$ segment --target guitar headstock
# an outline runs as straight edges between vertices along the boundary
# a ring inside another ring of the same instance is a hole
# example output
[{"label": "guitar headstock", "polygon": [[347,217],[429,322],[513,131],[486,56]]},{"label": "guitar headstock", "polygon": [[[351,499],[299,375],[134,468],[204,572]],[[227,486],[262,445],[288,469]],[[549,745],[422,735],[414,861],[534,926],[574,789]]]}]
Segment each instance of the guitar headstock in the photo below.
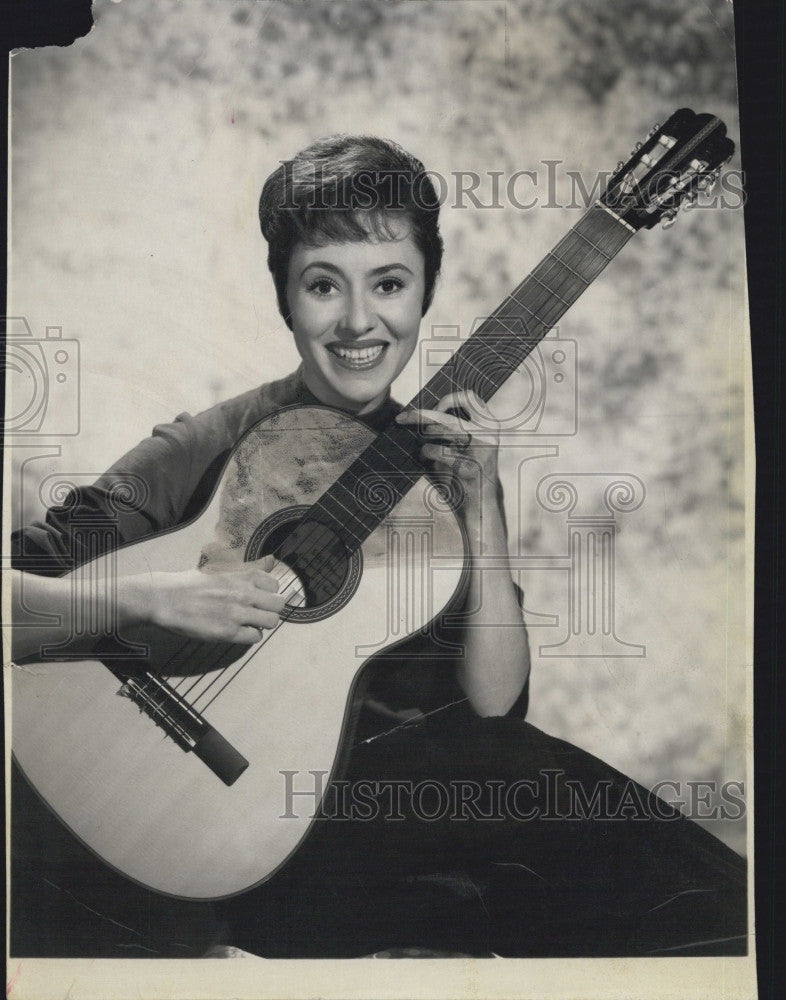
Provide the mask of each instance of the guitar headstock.
[{"label": "guitar headstock", "polygon": [[709,189],[716,181],[723,166],[733,154],[736,145],[727,137],[725,124],[712,114],[697,114],[687,108],[678,109],[664,124],[654,127],[644,142],[637,145],[628,161],[619,163],[600,200],[634,229],[653,228],[660,220],[666,225],[672,223],[681,204],[695,202],[701,191]]}]

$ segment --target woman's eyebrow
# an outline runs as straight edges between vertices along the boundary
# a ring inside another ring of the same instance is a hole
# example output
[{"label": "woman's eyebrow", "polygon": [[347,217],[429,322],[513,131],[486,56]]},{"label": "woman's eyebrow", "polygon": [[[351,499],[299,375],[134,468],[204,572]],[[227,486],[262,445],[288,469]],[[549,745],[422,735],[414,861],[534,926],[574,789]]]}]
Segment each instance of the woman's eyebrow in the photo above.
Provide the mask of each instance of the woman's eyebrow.
[{"label": "woman's eyebrow", "polygon": [[390,270],[397,269],[403,270],[411,274],[413,273],[409,267],[402,263],[398,262],[393,262],[395,263],[386,264],[373,269],[369,273],[370,275],[374,275],[386,272]]},{"label": "woman's eyebrow", "polygon": [[334,273],[341,274],[342,272],[340,268],[326,261],[311,261],[303,269],[301,273],[305,274],[305,272],[314,267],[323,269]]},{"label": "woman's eyebrow", "polygon": [[[393,262],[388,264],[384,264],[369,271],[368,275],[373,276],[393,270],[398,269],[405,271],[410,274],[413,274],[412,270],[406,265],[400,262]],[[327,261],[318,261],[309,262],[303,269],[302,274],[304,274],[311,268],[319,268],[340,275],[343,273],[341,268]]]}]

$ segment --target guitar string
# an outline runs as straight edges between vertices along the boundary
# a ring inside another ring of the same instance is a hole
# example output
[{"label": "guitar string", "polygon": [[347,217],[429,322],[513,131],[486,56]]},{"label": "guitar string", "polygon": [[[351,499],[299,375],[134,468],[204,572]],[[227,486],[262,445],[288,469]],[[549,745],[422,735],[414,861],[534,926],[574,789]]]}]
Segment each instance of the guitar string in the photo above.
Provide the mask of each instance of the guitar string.
[{"label": "guitar string", "polygon": [[[259,650],[287,620],[283,619],[263,637],[259,643],[254,644],[248,652],[244,662],[240,663],[237,670],[200,710],[198,714],[203,714],[225,689],[255,656]],[[219,673],[202,693],[191,703],[187,702],[183,697],[178,696],[178,702],[186,708],[195,711],[199,698],[204,696],[207,690],[220,679],[229,667],[219,672]],[[161,718],[167,718],[168,714],[162,702],[156,702],[154,710]],[[240,661],[235,661],[231,666],[237,666]],[[165,738],[170,738],[168,734],[165,729]]]},{"label": "guitar string", "polygon": [[[274,628],[270,630],[260,642],[253,644],[247,652],[246,659],[239,667],[232,679],[246,666],[259,650],[287,619],[282,619]],[[193,702],[189,703],[183,695],[175,692],[178,703],[187,709],[196,710],[196,705],[200,697],[204,696],[205,692],[201,693]],[[234,661],[225,667],[211,682],[208,689],[219,680],[224,673],[233,666],[237,666],[239,661]],[[155,708],[160,716],[167,716],[164,701],[154,701]],[[200,712],[204,712],[226,687],[226,683],[214,696]],[[211,671],[207,671],[197,679],[197,683]],[[289,605],[296,607],[300,605]]]},{"label": "guitar string", "polygon": [[[264,638],[259,642],[254,644],[243,662],[235,661],[219,672],[216,676],[194,701],[194,706],[226,672],[233,667],[238,668],[213,695],[210,699],[199,711],[205,712],[210,706],[258,653],[261,648],[289,619],[283,616],[280,621],[271,629],[266,631]],[[295,610],[304,604],[306,596],[302,591],[302,584],[297,574],[293,574],[293,578],[287,584],[285,588],[296,584],[301,588],[301,592],[293,595],[301,600],[296,604],[290,599],[287,603],[287,607]]]},{"label": "guitar string", "polygon": [[[269,630],[259,643],[254,646],[245,660],[239,665],[237,669],[214,694],[206,704],[201,708],[200,712],[205,712],[234,680],[240,673],[251,661],[259,651],[288,620],[287,618],[282,618],[273,629]],[[211,682],[206,691],[222,676],[225,671],[223,671]],[[297,605],[290,605],[290,607],[300,607],[305,599],[303,596],[303,601]]]},{"label": "guitar string", "polygon": [[[227,672],[234,669],[234,673],[225,682],[213,695],[207,703],[198,710],[203,714],[215,700],[225,689],[230,682],[247,666],[260,650],[273,636],[288,619],[282,618],[272,629],[266,630],[260,640],[247,649],[243,657],[233,661],[218,672],[205,689],[201,691],[191,704],[195,710],[199,700],[206,697],[211,688],[221,680]],[[297,607],[301,605],[290,604],[289,607]],[[204,674],[200,680],[208,675]]]},{"label": "guitar string", "polygon": [[[567,309],[589,283],[573,270],[567,259],[567,255],[561,257],[557,255],[556,251],[563,249],[565,244],[570,240],[571,233],[576,232],[579,236],[583,235],[577,230],[580,223],[589,217],[589,212],[579,223],[570,230],[546,256],[503,303],[496,313],[498,313],[513,301],[520,308],[525,308],[530,311],[540,325],[546,328],[546,333],[552,327],[564,310],[554,302],[555,298]],[[490,320],[495,320],[503,326],[503,330],[490,330],[481,335],[478,342],[482,341],[485,348],[491,351],[493,355],[505,365],[510,365],[510,359],[500,355],[496,349],[501,342],[510,343],[513,338],[520,339],[514,331],[510,331],[505,322],[511,318],[492,314]],[[528,291],[527,284],[533,280],[542,286],[545,294],[544,301],[540,302],[536,300],[532,304],[535,308],[530,308],[520,301],[519,296],[522,291]],[[287,619],[283,619],[274,628],[269,631],[266,638],[253,646],[250,654],[235,673],[235,677],[267,640],[280,626]],[[580,244],[573,242],[572,249],[575,255],[578,251],[578,260],[574,257],[572,262],[579,266],[583,265],[586,261],[594,256],[589,250],[585,250],[583,255],[579,249]],[[185,696],[211,672],[211,667],[199,674],[189,687],[178,698],[188,705]],[[179,650],[175,651],[165,665],[164,669],[190,645],[203,645],[198,641],[190,640]],[[547,319],[539,315],[535,310],[542,310],[543,306],[550,307],[556,305],[554,319]],[[200,692],[193,704],[196,704],[205,693],[231,666],[236,665],[238,661],[233,661],[233,663],[224,668],[204,691]],[[291,579],[284,584],[283,591],[296,582],[301,585],[297,574],[293,573]],[[560,276],[563,280],[560,284],[554,285],[549,282],[554,275],[555,271],[560,272]],[[311,567],[321,551],[317,549],[303,568]],[[613,259],[606,257],[596,244],[591,244],[593,250],[607,261]],[[482,372],[470,361],[473,368],[482,377],[487,377],[495,385],[494,379]],[[234,677],[227,681],[207,705],[211,704],[215,699]],[[291,600],[287,601],[287,607],[300,607],[305,599],[304,595],[299,605],[292,605]],[[566,291],[571,301],[566,301],[559,292]],[[311,536],[319,530],[319,526],[315,525],[311,532]],[[366,531],[366,526],[360,518],[355,517]],[[279,579],[279,584],[283,583],[286,573]],[[209,645],[203,660],[210,654]],[[614,254],[621,248],[610,248]],[[331,539],[324,548],[328,548],[334,539]],[[492,341],[491,337],[496,335],[500,339]],[[581,287],[572,279],[578,279],[581,283]],[[357,538],[356,533],[348,529]],[[303,544],[309,536],[300,542]],[[177,686],[182,686],[183,679]],[[362,462],[373,471],[367,463]],[[503,381],[509,376],[505,374]],[[544,337],[541,333],[539,340]],[[566,279],[566,272],[569,272]]]},{"label": "guitar string", "polygon": [[[197,646],[202,645],[206,646],[205,659],[217,648],[219,649],[219,658],[214,661],[214,665],[201,673],[197,672],[190,686],[184,691],[177,690],[187,681],[192,679],[193,675],[191,671],[174,686],[169,685],[175,693],[180,703],[184,706],[194,707],[204,694],[204,690],[192,703],[188,702],[186,696],[199,684],[204,680],[208,673],[215,669],[215,664],[219,663],[224,650],[234,644],[226,643],[210,643],[202,644],[197,640],[189,640],[181,650],[174,653],[167,662],[168,666],[177,655],[190,645],[196,642]],[[301,586],[298,575],[293,572],[290,579],[286,580],[287,572],[291,569],[283,563],[285,570],[280,580],[280,592],[285,592],[287,588],[296,583]],[[228,670],[237,665],[238,660],[234,660],[219,672],[208,687],[220,679]],[[289,607],[300,607],[305,599],[305,594],[299,604],[293,604],[291,598],[286,602]],[[259,642],[250,646],[250,656],[259,650]],[[148,681],[146,687],[151,686],[155,681]],[[319,525],[315,525],[312,531],[319,530]],[[161,678],[161,673],[157,671],[156,676]],[[171,679],[171,673],[169,678],[164,678],[167,682]],[[270,630],[270,634],[276,629]]]},{"label": "guitar string", "polygon": [[[241,663],[242,657],[232,661],[219,671],[207,687],[190,704],[194,708],[198,702],[214,684],[218,682],[225,673],[234,667],[238,667],[235,673],[211,699],[208,705],[212,703],[215,699],[244,667],[274,632],[288,619],[284,617],[273,629],[265,630],[266,636],[261,642],[255,643],[248,649],[245,661]],[[188,705],[186,697],[194,687],[202,682],[209,673],[216,669],[215,664],[220,662],[221,656],[214,662],[215,665],[197,676],[185,692],[180,692],[178,696],[184,705]],[[302,584],[298,575],[293,572],[291,578],[284,583],[287,571],[291,569],[284,563],[280,563],[286,568],[280,580],[285,586],[279,588],[279,593],[285,593],[290,586],[297,585],[302,588]],[[300,595],[295,592],[287,601],[287,607],[296,609],[302,606],[305,601],[305,594]],[[231,647],[231,643],[219,643],[215,644],[207,644],[209,653],[212,646]],[[191,679],[187,677],[174,687],[175,692],[182,685],[183,681]],[[301,597],[299,603],[294,604],[291,597]],[[320,526],[315,525],[311,533],[319,530]]]},{"label": "guitar string", "polygon": [[[197,674],[191,685],[184,691],[180,692],[184,699],[196,685],[202,682],[208,673],[215,669],[215,665]],[[214,646],[231,648],[231,646],[237,644],[229,643],[202,643],[198,640],[195,640],[198,645],[202,645],[206,647],[206,653],[204,659],[214,651]],[[187,681],[193,677],[191,670],[188,675],[184,675],[176,685],[173,685],[173,690],[177,691]],[[291,579],[286,582],[283,587],[279,586],[279,592],[284,593],[288,587],[297,581],[297,577],[294,573]],[[229,664],[219,673],[219,677],[228,669],[233,665]],[[169,682],[174,673],[165,679]],[[252,644],[251,649],[256,648],[257,644]],[[220,662],[221,656],[217,659],[214,663]],[[177,651],[170,660],[174,658],[177,654]],[[278,582],[281,583],[283,582],[284,577]],[[233,660],[233,663],[238,662]]]}]

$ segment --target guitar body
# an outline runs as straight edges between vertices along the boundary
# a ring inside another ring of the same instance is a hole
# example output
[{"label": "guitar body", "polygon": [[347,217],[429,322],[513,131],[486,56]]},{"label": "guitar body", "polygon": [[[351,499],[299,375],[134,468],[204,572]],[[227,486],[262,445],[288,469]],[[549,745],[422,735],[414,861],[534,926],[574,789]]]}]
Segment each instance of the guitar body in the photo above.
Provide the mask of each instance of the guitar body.
[{"label": "guitar body", "polygon": [[[301,611],[253,647],[201,643],[152,628],[122,635],[123,640],[149,645],[148,668],[181,694],[249,765],[228,785],[193,752],[187,752],[130,698],[121,696],[122,682],[100,659],[26,664],[13,670],[13,753],[23,773],[66,826],[109,865],[154,890],[192,900],[233,895],[265,880],[283,864],[307,833],[320,796],[285,797],[286,779],[295,791],[314,791],[314,771],[334,777],[342,743],[348,736],[349,710],[361,669],[376,654],[427,626],[462,589],[465,544],[460,524],[431,481],[424,477],[411,489],[342,569],[343,582],[330,602]],[[205,512],[186,526],[122,548],[75,572],[101,582],[113,575],[228,567],[254,557],[265,534],[297,519],[376,436],[364,424],[323,407],[295,407],[257,423],[236,445]]]}]

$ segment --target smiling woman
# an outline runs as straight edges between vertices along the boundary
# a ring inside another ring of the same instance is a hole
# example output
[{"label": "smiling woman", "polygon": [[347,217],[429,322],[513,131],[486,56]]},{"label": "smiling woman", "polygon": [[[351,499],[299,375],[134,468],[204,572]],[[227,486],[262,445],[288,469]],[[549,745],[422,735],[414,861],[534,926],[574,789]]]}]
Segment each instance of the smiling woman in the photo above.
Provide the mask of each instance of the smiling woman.
[{"label": "smiling woman", "polygon": [[336,136],[318,140],[272,174],[263,186],[259,209],[262,232],[269,244],[268,261],[276,286],[280,311],[292,330],[302,359],[306,386],[325,403],[358,412],[373,410],[384,398],[415,350],[421,318],[430,305],[441,263],[442,243],[438,227],[438,198],[422,163],[397,145],[371,137]]},{"label": "smiling woman", "polygon": [[297,349],[303,360],[304,379],[309,389],[326,404],[362,413],[375,409],[385,400],[391,384],[407,364],[417,344],[425,285],[423,256],[415,244],[406,223],[397,220],[392,239],[320,246],[297,245],[290,260],[287,299]]},{"label": "smiling woman", "polygon": [[[498,428],[480,397],[466,389],[448,390],[429,407],[396,404],[389,389],[415,350],[421,318],[431,302],[442,256],[437,200],[419,161],[392,142],[343,135],[321,140],[279,166],[263,187],[259,213],[279,305],[303,361],[297,372],[198,414],[162,425],[95,482],[15,535],[16,622],[25,623],[25,607],[45,608],[59,624],[15,629],[15,656],[30,659],[67,641],[75,681],[109,691],[107,710],[129,711],[129,737],[114,732],[104,753],[85,754],[94,726],[72,726],[56,741],[40,698],[13,698],[27,774],[74,742],[80,765],[56,771],[53,788],[99,771],[112,796],[107,816],[79,810],[68,823],[105,859],[147,886],[202,902],[218,941],[269,957],[348,957],[413,947],[450,954],[525,956],[739,954],[746,948],[745,863],[709,834],[601,761],[526,724],[530,656],[519,591],[511,577],[498,467]],[[53,908],[49,876],[34,849],[42,827],[15,831],[14,953],[129,955],[102,925],[69,940],[33,940],[28,921]],[[90,593],[92,618],[150,645],[144,667],[126,662],[75,627],[72,578],[58,574],[96,559],[96,536],[79,534],[84,523],[110,526],[101,542],[121,546],[112,608],[101,605],[109,588]],[[113,876],[82,877],[77,893],[115,926],[129,926],[124,901],[145,906],[148,949],[173,957],[183,935],[172,927],[172,907],[151,891],[143,904]],[[310,800],[317,817],[297,827],[299,796]],[[72,663],[75,653],[99,659],[94,675]],[[118,502],[129,481],[143,484],[133,502]],[[69,799],[94,802],[90,780]],[[128,793],[148,777],[138,810]],[[129,761],[130,787],[112,779]],[[81,871],[54,880],[75,890]],[[14,681],[36,685],[44,667]],[[151,718],[173,738],[164,744]],[[313,783],[330,773],[327,790]]]}]

